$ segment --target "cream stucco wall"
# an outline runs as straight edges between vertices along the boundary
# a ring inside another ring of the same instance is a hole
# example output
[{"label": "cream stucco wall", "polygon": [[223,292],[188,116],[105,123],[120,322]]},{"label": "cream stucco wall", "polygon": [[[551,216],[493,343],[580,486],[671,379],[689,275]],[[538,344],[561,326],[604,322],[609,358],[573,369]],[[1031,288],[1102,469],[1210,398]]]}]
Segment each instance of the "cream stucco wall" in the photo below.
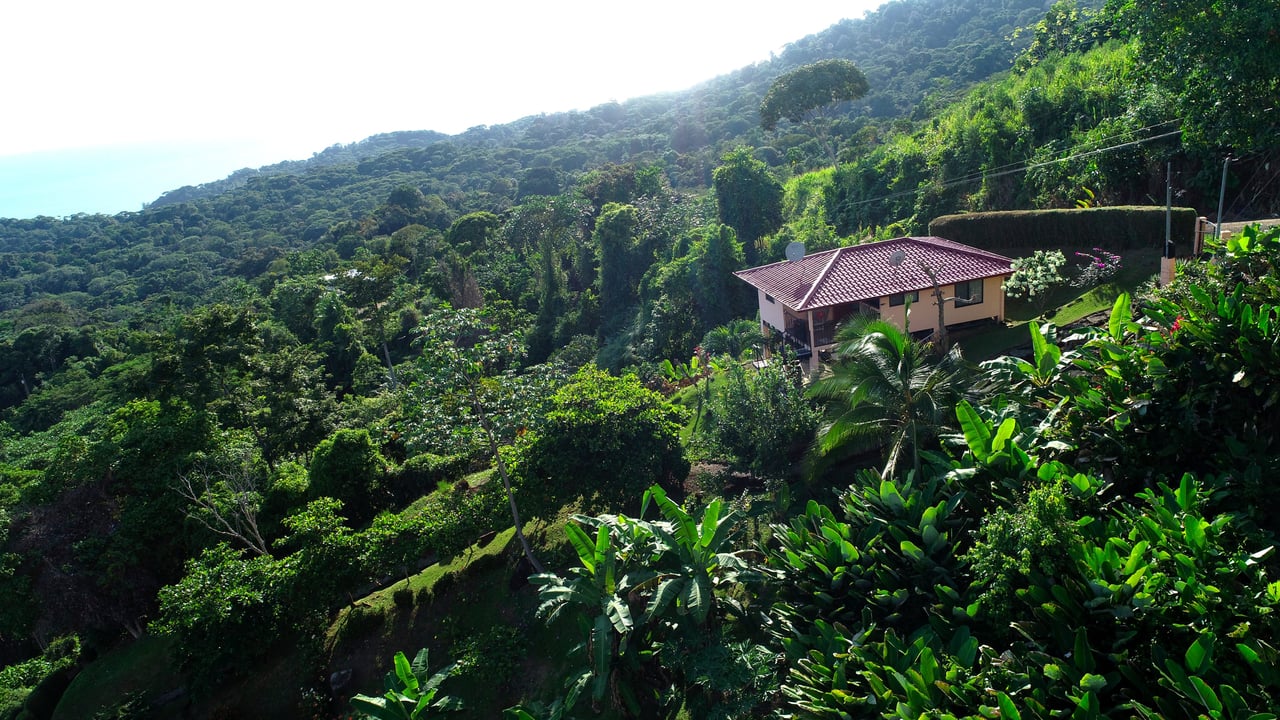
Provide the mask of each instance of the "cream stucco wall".
[{"label": "cream stucco wall", "polygon": [[[955,288],[952,284],[941,287],[944,299],[944,320],[949,327],[957,324],[990,318],[1004,320],[1005,298],[1002,288],[1004,277],[984,278],[983,294],[984,298],[982,303],[957,307],[954,300]],[[932,289],[919,290],[920,300],[911,304],[909,328],[911,332],[932,331],[937,329],[938,312],[935,294]],[[883,297],[879,300],[881,317],[903,328],[906,305],[890,307],[888,297]]]},{"label": "cream stucco wall", "polygon": [[[880,317],[900,328],[905,327],[906,305],[890,306],[888,297],[883,297],[878,300]],[[912,302],[911,307],[912,330],[917,329],[921,309],[923,302]]]},{"label": "cream stucco wall", "polygon": [[770,302],[765,292],[758,289],[758,305],[760,312],[761,320],[765,323],[773,327],[781,330],[786,328],[782,303],[776,301]]},{"label": "cream stucco wall", "polygon": [[[953,301],[948,301],[945,310],[945,319],[948,326],[966,322],[991,318],[1003,319],[1004,311],[1004,295],[1002,289],[1003,277],[984,278],[984,301],[980,304],[959,306]],[[954,297],[955,286],[944,286],[942,289],[946,298]],[[933,310],[935,317],[934,325],[936,325],[936,306],[930,297],[930,306]]]}]

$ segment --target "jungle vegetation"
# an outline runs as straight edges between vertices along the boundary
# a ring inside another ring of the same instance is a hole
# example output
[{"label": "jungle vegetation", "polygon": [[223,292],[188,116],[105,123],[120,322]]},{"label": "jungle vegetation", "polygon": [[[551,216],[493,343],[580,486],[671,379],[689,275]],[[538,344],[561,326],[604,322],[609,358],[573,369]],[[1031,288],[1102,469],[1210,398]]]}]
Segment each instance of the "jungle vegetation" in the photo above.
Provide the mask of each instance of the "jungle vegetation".
[{"label": "jungle vegetation", "polygon": [[[1180,264],[1177,283],[1120,294],[1099,327],[1022,326],[1025,356],[946,354],[887,325],[848,329],[826,375],[808,388],[790,364],[755,368],[754,297],[731,271],[778,259],[792,240],[816,249],[924,231],[934,216],[967,211],[1164,203],[1168,167],[1181,204],[1214,216],[1224,158],[1229,216],[1262,217],[1279,211],[1276,117],[1263,100],[1280,96],[1280,19],[1260,2],[1105,3],[902,0],[794,43],[775,58],[684,91],[448,135],[400,132],[164,195],[141,212],[0,221],[0,717],[337,717],[354,710],[390,717],[527,717],[1266,717],[1277,704],[1275,518],[1268,483],[1276,468],[1278,232],[1249,229]],[[855,64],[867,86],[829,96],[820,131],[760,111],[774,81],[833,58]],[[1087,262],[1079,269],[1056,262],[1043,287],[1106,283]],[[1105,236],[1053,250],[1110,257]]]}]

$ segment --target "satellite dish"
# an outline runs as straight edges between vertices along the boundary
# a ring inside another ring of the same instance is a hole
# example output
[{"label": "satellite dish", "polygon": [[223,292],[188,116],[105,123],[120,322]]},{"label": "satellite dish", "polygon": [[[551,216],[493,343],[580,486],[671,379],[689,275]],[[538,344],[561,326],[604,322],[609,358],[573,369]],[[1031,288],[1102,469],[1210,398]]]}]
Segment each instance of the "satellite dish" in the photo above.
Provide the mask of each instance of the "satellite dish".
[{"label": "satellite dish", "polygon": [[805,248],[804,243],[797,241],[793,241],[786,246],[785,251],[785,256],[787,260],[793,262],[802,259],[805,255]]}]

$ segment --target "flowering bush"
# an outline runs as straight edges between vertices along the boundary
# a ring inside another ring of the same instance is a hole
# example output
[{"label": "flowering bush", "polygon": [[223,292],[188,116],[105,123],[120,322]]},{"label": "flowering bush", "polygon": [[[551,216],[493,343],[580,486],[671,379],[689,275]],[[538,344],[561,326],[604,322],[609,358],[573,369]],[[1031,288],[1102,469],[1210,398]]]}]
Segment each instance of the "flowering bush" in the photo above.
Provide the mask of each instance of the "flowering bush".
[{"label": "flowering bush", "polygon": [[1093,253],[1077,252],[1075,254],[1083,264],[1076,279],[1072,283],[1077,287],[1086,288],[1098,285],[1116,274],[1121,266],[1121,256],[1094,246]]},{"label": "flowering bush", "polygon": [[1012,274],[1005,282],[1003,287],[1007,296],[1013,298],[1025,297],[1034,307],[1038,315],[1043,314],[1054,290],[1065,281],[1060,269],[1066,262],[1066,258],[1060,250],[1047,251],[1037,250],[1030,256],[1014,259],[1011,266]]}]

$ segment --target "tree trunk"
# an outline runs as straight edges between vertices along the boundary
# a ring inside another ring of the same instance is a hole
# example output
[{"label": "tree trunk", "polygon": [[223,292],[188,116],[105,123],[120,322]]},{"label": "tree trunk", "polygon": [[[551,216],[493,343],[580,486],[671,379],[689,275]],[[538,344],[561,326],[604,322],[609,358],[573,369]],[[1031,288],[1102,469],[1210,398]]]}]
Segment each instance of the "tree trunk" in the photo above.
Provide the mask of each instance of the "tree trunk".
[{"label": "tree trunk", "polygon": [[390,385],[393,390],[397,387],[397,380],[387,344],[384,338],[381,342],[382,349],[384,354],[384,359],[387,365]]},{"label": "tree trunk", "polygon": [[470,386],[470,392],[474,407],[477,413],[488,442],[491,453],[494,459],[507,494],[516,534],[525,555],[535,572],[540,573],[545,572],[545,568],[534,555],[531,547],[523,532],[522,523],[507,470],[499,452],[496,440],[487,416],[482,407],[476,394],[474,386]]}]

